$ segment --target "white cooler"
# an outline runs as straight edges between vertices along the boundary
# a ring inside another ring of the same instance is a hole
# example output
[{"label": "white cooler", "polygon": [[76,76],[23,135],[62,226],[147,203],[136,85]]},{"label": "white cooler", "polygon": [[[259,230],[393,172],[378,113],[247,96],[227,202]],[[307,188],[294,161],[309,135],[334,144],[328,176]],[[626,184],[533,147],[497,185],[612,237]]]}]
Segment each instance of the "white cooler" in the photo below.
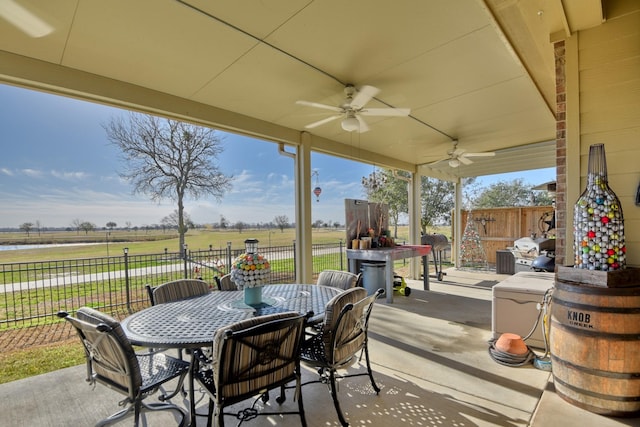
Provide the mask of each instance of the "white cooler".
[{"label": "white cooler", "polygon": [[[524,338],[532,329],[539,314],[537,304],[542,302],[544,294],[554,283],[554,273],[540,272],[517,272],[516,274],[495,285],[492,289],[492,328],[493,338],[497,338],[502,334],[506,332],[517,334]],[[530,346],[544,349],[543,326],[541,318],[538,326],[530,338],[526,340],[526,344]]]}]

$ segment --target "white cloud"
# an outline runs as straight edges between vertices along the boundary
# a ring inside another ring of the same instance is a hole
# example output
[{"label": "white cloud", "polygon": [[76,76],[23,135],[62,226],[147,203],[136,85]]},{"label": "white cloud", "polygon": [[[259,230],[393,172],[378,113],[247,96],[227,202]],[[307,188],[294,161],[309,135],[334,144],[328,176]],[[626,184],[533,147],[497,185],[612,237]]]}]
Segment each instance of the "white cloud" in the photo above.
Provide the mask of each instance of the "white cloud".
[{"label": "white cloud", "polygon": [[33,177],[38,178],[42,176],[43,176],[43,172],[39,170],[27,168],[21,170],[21,173],[30,177]]},{"label": "white cloud", "polygon": [[10,176],[14,176],[14,172],[9,169],[5,168],[0,168],[0,173]]},{"label": "white cloud", "polygon": [[85,179],[89,177],[89,174],[80,171],[76,172],[67,172],[63,171],[51,170],[51,174],[53,177],[65,180],[80,180]]}]

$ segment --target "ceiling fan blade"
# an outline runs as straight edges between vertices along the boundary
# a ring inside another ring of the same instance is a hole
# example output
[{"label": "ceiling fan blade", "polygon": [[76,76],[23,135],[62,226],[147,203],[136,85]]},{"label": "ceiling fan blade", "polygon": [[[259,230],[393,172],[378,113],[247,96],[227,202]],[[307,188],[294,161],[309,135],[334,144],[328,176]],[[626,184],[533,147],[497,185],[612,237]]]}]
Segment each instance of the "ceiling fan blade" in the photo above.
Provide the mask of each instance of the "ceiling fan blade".
[{"label": "ceiling fan blade", "polygon": [[357,132],[359,133],[363,133],[369,131],[369,127],[365,121],[366,120],[362,119],[359,115],[356,115],[356,119],[358,120],[359,124],[359,128]]},{"label": "ceiling fan blade", "polygon": [[461,155],[464,157],[491,157],[495,156],[495,152],[481,152],[479,153],[465,153]]},{"label": "ceiling fan blade", "polygon": [[408,116],[410,113],[410,109],[406,108],[368,108],[362,110],[357,113],[367,116]]},{"label": "ceiling fan blade", "polygon": [[309,124],[304,127],[308,129],[309,129],[317,127],[330,122],[339,118],[342,117],[342,114],[337,114],[326,118]]},{"label": "ceiling fan blade", "polygon": [[298,105],[307,106],[311,107],[324,109],[333,111],[338,112],[344,112],[341,108],[324,104],[313,102],[301,100],[296,101],[297,106]]},{"label": "ceiling fan blade", "polygon": [[359,109],[363,107],[377,94],[381,91],[379,89],[372,86],[368,86],[364,85],[360,89],[353,98],[349,105],[355,109]]},{"label": "ceiling fan blade", "polygon": [[461,163],[465,165],[469,165],[474,162],[473,161],[469,159],[464,156],[461,156],[456,159]]}]

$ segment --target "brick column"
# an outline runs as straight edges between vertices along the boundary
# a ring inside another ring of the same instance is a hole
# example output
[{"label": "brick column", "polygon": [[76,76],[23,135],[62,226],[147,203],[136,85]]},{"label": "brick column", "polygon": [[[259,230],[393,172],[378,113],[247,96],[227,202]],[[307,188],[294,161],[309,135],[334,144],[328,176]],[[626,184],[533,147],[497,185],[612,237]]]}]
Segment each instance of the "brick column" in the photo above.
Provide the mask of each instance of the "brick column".
[{"label": "brick column", "polygon": [[567,233],[571,238],[572,234],[566,230],[568,209],[566,197],[567,186],[566,177],[566,84],[565,61],[565,40],[554,43],[556,86],[556,245],[555,249],[556,257],[556,265],[573,265],[573,260],[565,260],[565,249],[567,245]]}]

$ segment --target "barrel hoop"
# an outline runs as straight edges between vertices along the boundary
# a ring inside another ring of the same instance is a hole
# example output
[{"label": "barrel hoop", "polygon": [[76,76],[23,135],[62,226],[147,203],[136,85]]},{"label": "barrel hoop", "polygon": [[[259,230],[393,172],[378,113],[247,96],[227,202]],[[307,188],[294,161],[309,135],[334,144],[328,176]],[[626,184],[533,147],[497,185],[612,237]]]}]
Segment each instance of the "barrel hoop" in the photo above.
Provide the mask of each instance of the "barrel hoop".
[{"label": "barrel hoop", "polygon": [[558,364],[572,369],[578,371],[583,372],[601,377],[605,377],[609,378],[625,380],[640,380],[640,372],[630,373],[626,373],[606,371],[601,370],[582,366],[574,364],[570,362],[560,358],[553,354],[551,354],[552,364]]},{"label": "barrel hoop", "polygon": [[561,385],[578,393],[603,400],[622,402],[636,402],[640,401],[640,396],[614,396],[607,394],[599,393],[588,390],[583,389],[569,384],[555,376],[554,377],[554,382],[560,383]]},{"label": "barrel hoop", "polygon": [[563,330],[563,331],[578,335],[589,337],[602,338],[607,338],[612,339],[616,341],[640,341],[640,334],[637,333],[633,334],[627,334],[611,333],[599,331],[593,331],[586,329],[576,328],[563,324],[552,318],[552,322],[553,326]]},{"label": "barrel hoop", "polygon": [[563,291],[588,295],[615,296],[640,296],[640,286],[620,288],[616,288],[600,287],[583,285],[579,283],[571,282],[563,282],[556,279],[554,283],[554,287]]},{"label": "barrel hoop", "polygon": [[609,307],[595,306],[591,304],[585,304],[577,303],[569,301],[559,298],[554,295],[552,301],[552,302],[562,306],[584,310],[589,311],[608,313],[633,314],[640,314],[640,307]]}]

